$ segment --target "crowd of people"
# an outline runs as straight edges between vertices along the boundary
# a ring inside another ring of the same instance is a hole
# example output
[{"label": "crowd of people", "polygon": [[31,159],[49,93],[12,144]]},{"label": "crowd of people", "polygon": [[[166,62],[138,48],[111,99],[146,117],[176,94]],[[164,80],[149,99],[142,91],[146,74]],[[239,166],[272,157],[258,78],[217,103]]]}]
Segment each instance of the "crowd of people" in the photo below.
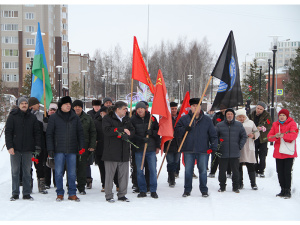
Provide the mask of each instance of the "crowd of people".
[{"label": "crowd of people", "polygon": [[[33,186],[32,170],[32,161],[36,169],[38,190],[42,194],[47,194],[52,182],[57,194],[56,201],[63,201],[65,193],[63,179],[66,173],[68,200],[80,202],[77,194],[86,195],[86,189],[91,189],[93,181],[90,165],[98,164],[101,182],[101,192],[105,192],[105,201],[115,203],[113,185],[115,183],[118,201],[130,202],[126,196],[129,184],[129,176],[132,180],[132,187],[138,198],[146,198],[149,191],[151,197],[155,199],[159,198],[157,191],[157,156],[161,147],[161,138],[158,134],[159,123],[155,117],[151,116],[148,103],[144,101],[138,102],[130,118],[127,103],[120,101],[113,103],[112,98],[106,97],[102,100],[92,100],[93,109],[85,113],[82,100],[73,101],[68,95],[59,99],[58,103],[51,103],[48,112],[44,113],[40,112],[38,99],[32,97],[28,99],[21,97],[17,100],[17,104],[11,111],[5,125],[5,141],[11,162],[12,190],[11,202],[19,199],[21,185],[23,199],[34,200],[31,195]],[[298,135],[297,125],[285,108],[278,112],[278,120],[273,123],[264,102],[259,101],[255,109],[247,115],[246,110],[242,109],[235,110],[222,105],[219,111],[205,113],[199,104],[200,98],[192,98],[189,102],[191,107],[187,115],[178,115],[179,110],[177,103],[171,101],[170,106],[174,132],[174,138],[163,145],[167,161],[168,182],[171,189],[175,187],[180,168],[181,156],[184,167],[184,189],[182,197],[191,196],[195,165],[199,173],[199,189],[203,197],[209,197],[207,178],[214,178],[218,168],[219,192],[226,192],[227,177],[232,179],[232,191],[238,193],[244,188],[243,177],[243,165],[247,167],[251,188],[258,191],[256,177],[265,178],[266,158],[268,150],[268,142],[275,142],[273,156],[276,160],[276,168],[281,192],[275,196],[291,198],[291,184],[293,163],[297,154],[295,141]],[[211,164],[207,165],[211,156]]]}]

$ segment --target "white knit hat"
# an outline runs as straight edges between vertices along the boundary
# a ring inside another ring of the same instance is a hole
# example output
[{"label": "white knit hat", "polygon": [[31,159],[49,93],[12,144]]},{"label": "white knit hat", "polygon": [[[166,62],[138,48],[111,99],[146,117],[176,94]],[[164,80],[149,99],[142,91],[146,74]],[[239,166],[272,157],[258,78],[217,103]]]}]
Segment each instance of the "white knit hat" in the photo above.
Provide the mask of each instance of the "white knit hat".
[{"label": "white knit hat", "polygon": [[240,109],[236,111],[236,117],[240,115],[243,115],[247,117],[246,112],[246,110],[244,109]]}]

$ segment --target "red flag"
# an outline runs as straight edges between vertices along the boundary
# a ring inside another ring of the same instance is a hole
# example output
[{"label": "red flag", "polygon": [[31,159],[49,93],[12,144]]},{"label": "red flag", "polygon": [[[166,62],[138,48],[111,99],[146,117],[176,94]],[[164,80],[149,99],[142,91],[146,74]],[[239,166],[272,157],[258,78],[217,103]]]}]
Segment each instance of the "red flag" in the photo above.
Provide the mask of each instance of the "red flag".
[{"label": "red flag", "polygon": [[145,64],[143,58],[143,57],[140,51],[136,37],[134,36],[133,54],[132,73],[132,79],[137,80],[149,86],[149,88],[152,94],[154,94],[155,89],[153,84],[151,80]]},{"label": "red flag", "polygon": [[159,70],[158,73],[157,77],[156,84],[151,113],[154,114],[160,115],[158,135],[162,136],[161,143],[161,150],[163,153],[164,144],[166,141],[174,139],[173,138],[173,129],[171,113],[167,91],[161,70]]},{"label": "red flag", "polygon": [[182,104],[181,108],[176,120],[175,125],[175,127],[177,123],[181,117],[182,116],[187,115],[189,111],[191,106],[190,106],[189,102],[190,98],[190,95],[188,91],[187,91]]}]

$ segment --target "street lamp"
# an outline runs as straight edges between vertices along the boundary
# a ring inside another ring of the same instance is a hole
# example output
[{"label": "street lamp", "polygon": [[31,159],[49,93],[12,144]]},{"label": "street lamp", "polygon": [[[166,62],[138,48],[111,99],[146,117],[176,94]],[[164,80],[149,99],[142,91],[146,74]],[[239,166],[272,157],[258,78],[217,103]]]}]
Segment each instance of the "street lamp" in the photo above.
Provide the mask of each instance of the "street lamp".
[{"label": "street lamp", "polygon": [[273,68],[273,66],[271,66],[271,60],[269,57],[268,62],[268,67],[269,65],[268,72],[268,107],[270,104],[270,68]]},{"label": "street lamp", "polygon": [[105,74],[102,75],[102,79],[104,82],[104,97],[106,97],[106,83],[105,83],[107,75]]},{"label": "street lamp", "polygon": [[259,67],[260,72],[259,79],[259,101],[261,101],[261,78],[262,66]]},{"label": "street lamp", "polygon": [[83,74],[84,80],[84,100],[83,98],[84,109],[85,111],[85,74],[87,71],[86,70],[82,70],[81,73]]},{"label": "street lamp", "polygon": [[62,66],[58,65],[59,66],[56,66],[58,72],[58,76],[59,88],[59,99],[60,99],[61,85],[61,73],[60,73]]},{"label": "street lamp", "polygon": [[115,101],[117,101],[117,78],[114,78],[115,86]]},{"label": "street lamp", "polygon": [[186,75],[188,76],[189,84],[189,92],[191,95],[191,80],[193,79],[193,75]]},{"label": "street lamp", "polygon": [[33,59],[34,59],[33,55],[35,51],[36,50],[29,50],[26,52],[30,52],[30,56],[31,68],[31,86],[30,86],[32,89],[32,79],[33,75],[32,71],[33,65]]},{"label": "street lamp", "polygon": [[178,103],[180,106],[180,84],[181,80],[177,80],[178,84]]}]

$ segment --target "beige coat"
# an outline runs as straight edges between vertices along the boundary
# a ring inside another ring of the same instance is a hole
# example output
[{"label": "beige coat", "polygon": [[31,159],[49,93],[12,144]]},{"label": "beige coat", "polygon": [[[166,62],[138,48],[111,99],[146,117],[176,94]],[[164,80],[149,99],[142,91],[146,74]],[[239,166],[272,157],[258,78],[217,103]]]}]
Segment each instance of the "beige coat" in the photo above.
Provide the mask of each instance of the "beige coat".
[{"label": "beige coat", "polygon": [[[247,138],[247,139],[246,143],[241,151],[240,162],[240,163],[244,162],[249,163],[258,163],[256,162],[255,153],[255,146],[254,139]],[[248,135],[254,131],[258,130],[257,129],[257,128],[252,120],[248,120],[250,119],[247,117],[243,124],[244,127],[246,131],[247,136]],[[254,133],[255,137],[255,141],[260,135],[260,132],[256,132]]]}]

